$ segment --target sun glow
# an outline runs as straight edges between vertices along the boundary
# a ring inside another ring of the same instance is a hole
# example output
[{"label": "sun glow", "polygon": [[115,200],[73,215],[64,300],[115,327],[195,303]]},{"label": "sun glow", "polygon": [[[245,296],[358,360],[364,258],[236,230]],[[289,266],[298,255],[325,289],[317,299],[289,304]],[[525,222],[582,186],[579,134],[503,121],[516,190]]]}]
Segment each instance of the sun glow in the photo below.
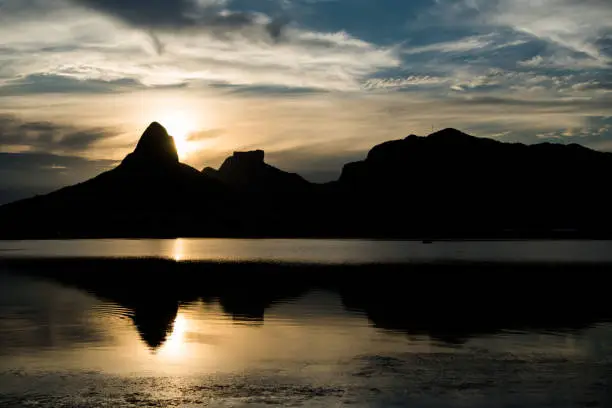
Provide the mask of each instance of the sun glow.
[{"label": "sun glow", "polygon": [[188,157],[191,152],[195,149],[195,143],[190,138],[196,130],[196,125],[193,119],[181,112],[175,112],[168,115],[160,122],[166,128],[168,132],[174,139],[178,154],[181,159]]}]

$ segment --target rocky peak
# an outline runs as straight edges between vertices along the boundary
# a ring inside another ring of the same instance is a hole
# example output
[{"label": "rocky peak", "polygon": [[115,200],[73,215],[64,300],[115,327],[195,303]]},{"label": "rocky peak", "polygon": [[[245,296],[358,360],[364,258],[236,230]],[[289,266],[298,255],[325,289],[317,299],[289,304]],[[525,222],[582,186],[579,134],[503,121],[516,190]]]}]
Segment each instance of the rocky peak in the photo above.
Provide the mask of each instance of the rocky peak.
[{"label": "rocky peak", "polygon": [[234,152],[231,158],[234,164],[243,165],[260,165],[264,164],[265,156],[265,152],[262,150],[253,150],[255,151],[238,152]]},{"label": "rocky peak", "polygon": [[230,177],[238,175],[248,175],[245,173],[256,171],[266,166],[264,161],[265,157],[265,154],[263,150],[253,150],[255,151],[238,152],[234,152],[233,155],[227,158],[219,169],[219,172],[229,175]]},{"label": "rocky peak", "polygon": [[252,150],[254,151],[234,152],[233,155],[227,158],[218,170],[208,167],[201,172],[206,176],[214,178],[241,190],[246,191],[293,191],[303,189],[308,187],[309,183],[297,174],[285,172],[264,162],[266,153],[262,150]]}]

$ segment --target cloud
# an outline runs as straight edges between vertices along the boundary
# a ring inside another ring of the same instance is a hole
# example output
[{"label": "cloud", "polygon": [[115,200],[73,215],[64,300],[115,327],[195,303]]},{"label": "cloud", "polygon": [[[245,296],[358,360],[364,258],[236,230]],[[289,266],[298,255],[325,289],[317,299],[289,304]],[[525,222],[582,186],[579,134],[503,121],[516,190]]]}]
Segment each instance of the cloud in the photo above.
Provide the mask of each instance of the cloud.
[{"label": "cloud", "polygon": [[105,13],[133,26],[150,30],[163,30],[167,31],[188,30],[204,31],[221,36],[234,33],[239,33],[250,36],[260,36],[265,33],[272,39],[279,39],[282,34],[283,27],[287,24],[287,20],[281,17],[272,19],[263,14],[249,11],[233,11],[227,8],[229,1],[225,0],[159,0],[155,1],[145,0],[71,0],[76,4]]},{"label": "cloud", "polygon": [[401,53],[408,54],[415,54],[433,52],[452,53],[483,49],[493,44],[493,35],[488,35],[472,36],[456,40],[436,43],[404,49]]},{"label": "cloud", "polygon": [[54,9],[61,5],[61,1],[55,0],[3,0],[0,4],[0,18],[22,19],[30,16],[38,11],[49,11]]},{"label": "cloud", "polygon": [[545,59],[540,55],[538,55],[530,59],[518,62],[519,65],[529,67],[541,67],[544,63]]},{"label": "cloud", "polygon": [[303,95],[313,93],[325,93],[325,90],[312,87],[285,86],[273,85],[237,85],[229,83],[213,83],[207,85],[210,87],[220,89],[227,93],[246,96],[257,96],[266,95],[272,97],[278,96],[280,97],[290,95]]},{"label": "cloud", "polygon": [[[463,8],[454,8],[455,12],[459,11],[477,13],[477,20],[493,26],[506,27],[544,41],[550,44],[552,52],[559,51],[563,53],[572,52],[579,53],[584,59],[591,60],[591,64],[597,64],[601,67],[610,67],[612,63],[612,55],[608,46],[608,39],[612,30],[612,3],[607,0],[541,0],[537,1],[525,0],[465,0],[460,3]],[[576,62],[569,60],[570,66]]]},{"label": "cloud", "polygon": [[0,115],[0,148],[5,152],[21,152],[25,151],[50,153],[55,152],[66,152],[79,153],[91,148],[99,142],[115,135],[114,130],[105,128],[81,129],[74,126],[58,124],[46,121],[23,121],[14,116],[8,115]]},{"label": "cloud", "polygon": [[[548,0],[466,0],[372,1],[248,0],[0,0],[0,38],[6,39],[0,49],[0,125],[15,136],[0,139],[5,152],[44,151],[118,160],[129,151],[147,123],[185,110],[204,131],[192,135],[199,149],[186,159],[199,168],[225,158],[229,151],[263,147],[274,162],[287,169],[317,176],[337,174],[343,163],[383,141],[412,133],[427,134],[434,127],[456,127],[480,135],[534,142],[539,134],[560,134],[571,128],[596,132],[605,127],[588,125],[590,118],[603,116],[612,102],[610,61],[612,42],[608,1]],[[27,133],[17,123],[46,123],[48,129],[33,127]],[[435,2],[439,13],[416,17]],[[47,167],[46,171],[62,172],[62,163]]]},{"label": "cloud", "polygon": [[569,113],[575,110],[584,111],[591,111],[596,112],[600,115],[609,107],[612,102],[612,98],[605,98],[600,100],[582,99],[529,99],[509,97],[483,96],[463,98],[460,102],[465,105],[494,106],[495,105],[503,106],[507,108],[514,106],[535,109],[540,109],[541,114],[549,109],[557,113],[565,112]]},{"label": "cloud", "polygon": [[540,69],[540,65],[532,64],[524,66],[529,70],[507,70],[492,68],[482,70],[466,69],[468,70],[458,69],[450,81],[450,88],[455,91],[483,95],[489,93],[496,97],[508,97],[521,99],[554,98],[582,98],[597,101],[604,97],[612,85],[611,76],[605,73],[566,69],[558,72],[551,72]]},{"label": "cloud", "polygon": [[444,78],[425,75],[410,75],[406,77],[376,78],[372,78],[365,81],[363,85],[364,89],[368,90],[383,89],[398,89],[417,86],[439,85],[448,82],[449,78]]},{"label": "cloud", "polygon": [[86,94],[97,93],[118,93],[144,89],[146,87],[136,80],[129,78],[125,78],[113,80],[91,79],[81,79],[69,76],[50,74],[32,74],[21,78],[8,80],[0,84],[0,97],[33,94],[62,93],[82,93]]},{"label": "cloud", "polygon": [[[65,156],[45,153],[33,152],[31,153],[0,153],[0,171],[4,172],[9,171],[14,171],[18,172],[25,171],[35,171],[54,170],[59,174],[67,175],[69,171],[77,173],[79,169],[86,167],[92,172],[100,172],[109,169],[118,162],[110,160],[89,160],[74,156]],[[20,185],[23,183],[14,183]]]},{"label": "cloud", "polygon": [[608,64],[602,64],[600,60],[589,58],[585,58],[568,53],[560,52],[555,52],[554,54],[545,56],[541,55],[537,55],[529,59],[519,61],[517,64],[521,67],[544,69],[564,69],[579,70],[605,68]]},{"label": "cloud", "polygon": [[[258,11],[254,26],[191,25],[186,23],[181,29],[182,21],[195,19],[200,22],[209,17],[182,15],[184,3],[162,1],[147,3],[147,7],[173,10],[179,7],[179,11],[168,11],[168,24],[164,25],[164,12],[143,17],[147,23],[137,24],[128,22],[138,18],[135,10],[145,7],[144,1],[126,2],[125,9],[117,2],[97,2],[76,8],[64,6],[64,10],[46,13],[46,9],[29,9],[30,20],[6,18],[0,26],[0,37],[11,39],[3,48],[3,62],[0,66],[0,86],[15,86],[5,90],[16,95],[22,89],[33,92],[37,89],[71,89],[75,91],[90,89],[94,92],[107,90],[120,92],[130,87],[184,86],[223,83],[245,86],[267,86],[340,90],[359,90],[363,80],[382,69],[398,67],[401,62],[397,46],[382,46],[362,40],[343,31],[336,32],[314,31],[298,25],[283,26],[277,41],[271,42],[269,34],[261,35],[261,27],[274,19]],[[220,5],[200,5],[205,11],[225,15]],[[178,28],[172,30],[174,20]],[[120,17],[127,12],[129,17]]]},{"label": "cloud", "polygon": [[[214,83],[227,83],[235,85],[267,86],[274,87],[308,88],[328,90],[359,90],[361,82],[366,78],[382,69],[399,67],[400,63],[397,47],[382,47],[358,39],[342,32],[334,33],[311,32],[296,28],[287,28],[283,42],[272,47],[264,43],[252,42],[237,39],[220,41],[213,39],[208,41],[203,45],[200,38],[187,38],[175,35],[166,34],[166,54],[168,67],[171,63],[173,72],[192,80],[202,80]],[[171,61],[182,60],[180,67],[175,66]]]}]

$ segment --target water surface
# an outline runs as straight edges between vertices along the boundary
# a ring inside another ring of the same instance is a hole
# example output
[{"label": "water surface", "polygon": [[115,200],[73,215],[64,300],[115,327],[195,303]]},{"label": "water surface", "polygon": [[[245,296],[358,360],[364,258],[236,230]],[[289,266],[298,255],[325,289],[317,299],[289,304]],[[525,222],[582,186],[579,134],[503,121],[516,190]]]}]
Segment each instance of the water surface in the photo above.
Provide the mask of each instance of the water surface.
[{"label": "water surface", "polygon": [[521,241],[437,241],[432,244],[424,244],[420,241],[343,240],[289,239],[149,239],[141,240],[119,239],[91,240],[0,241],[0,257],[112,257],[127,258],[150,257],[178,260],[207,261],[259,261],[325,263],[375,263],[441,261],[489,261],[512,262],[585,262],[591,263],[612,262],[612,241],[529,240]]},{"label": "water surface", "polygon": [[[204,407],[275,406],[440,407],[606,407],[612,405],[612,331],[605,285],[595,279],[609,270],[602,262],[609,258],[608,242],[569,242],[433,243],[368,241],[316,241],[181,240],[75,241],[1,242],[3,259],[22,256],[33,260],[28,264],[0,262],[0,407]],[[452,265],[421,269],[413,265],[415,261],[461,260],[495,260],[499,262],[476,272]],[[321,263],[301,267],[182,263],[185,259],[210,261],[255,260]],[[556,261],[553,269],[513,262],[503,266],[499,260],[511,259],[513,254],[523,260]],[[135,258],[155,256],[169,261],[125,260],[104,261],[105,257]],[[410,261],[406,269],[397,266],[388,271],[380,262]],[[351,263],[377,264],[361,269]],[[72,263],[71,256],[92,258]],[[596,270],[586,269],[585,264],[599,265]],[[45,259],[55,254],[60,262]],[[577,261],[577,267],[560,268]]]}]

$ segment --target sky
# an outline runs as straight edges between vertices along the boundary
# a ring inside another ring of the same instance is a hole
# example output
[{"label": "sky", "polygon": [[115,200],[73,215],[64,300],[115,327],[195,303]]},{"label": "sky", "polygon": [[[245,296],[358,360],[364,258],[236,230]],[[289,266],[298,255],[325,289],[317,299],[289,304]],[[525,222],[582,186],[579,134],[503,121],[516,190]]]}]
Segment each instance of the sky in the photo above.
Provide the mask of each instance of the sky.
[{"label": "sky", "polygon": [[151,121],[159,121],[176,137],[182,161],[199,169],[208,166],[217,167],[235,150],[265,149],[268,163],[318,182],[336,179],[346,162],[362,159],[371,147],[384,141],[451,127],[476,135],[504,141],[578,143],[599,150],[612,151],[612,2],[608,0],[0,0],[0,202],[79,182],[115,166],[133,148],[144,129]]}]

